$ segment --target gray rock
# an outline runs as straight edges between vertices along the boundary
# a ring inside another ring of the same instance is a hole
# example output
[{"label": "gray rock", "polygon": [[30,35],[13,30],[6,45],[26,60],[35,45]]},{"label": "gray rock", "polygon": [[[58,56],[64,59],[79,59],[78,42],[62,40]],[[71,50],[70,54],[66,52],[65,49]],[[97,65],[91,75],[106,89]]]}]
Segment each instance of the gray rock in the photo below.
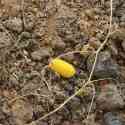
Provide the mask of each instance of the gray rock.
[{"label": "gray rock", "polygon": [[[98,57],[94,72],[94,76],[98,78],[114,77],[118,77],[117,76],[119,72],[119,68],[115,61],[112,59],[111,60],[111,56],[109,52],[107,51],[103,51],[105,52],[100,52],[100,53]],[[95,55],[94,57],[94,55],[90,55],[87,61],[87,68],[90,73],[94,62]]]},{"label": "gray rock", "polygon": [[117,88],[114,84],[110,84],[106,85],[102,88],[100,93],[97,97],[97,102],[98,108],[103,109],[101,110],[106,110],[104,109],[109,110],[110,110],[118,108],[122,108],[124,105],[124,101],[119,92]]},{"label": "gray rock", "polygon": [[12,18],[14,19],[10,19],[4,22],[4,26],[10,30],[20,33],[21,32],[23,28],[22,24],[22,20],[19,18]]},{"label": "gray rock", "polygon": [[49,48],[42,47],[42,48],[38,50],[31,53],[31,56],[33,60],[38,60],[39,61],[45,57],[49,57],[51,54],[51,49]]},{"label": "gray rock", "polygon": [[110,112],[109,112],[105,114],[104,115],[104,119],[105,125],[123,125],[119,118],[117,116]]}]

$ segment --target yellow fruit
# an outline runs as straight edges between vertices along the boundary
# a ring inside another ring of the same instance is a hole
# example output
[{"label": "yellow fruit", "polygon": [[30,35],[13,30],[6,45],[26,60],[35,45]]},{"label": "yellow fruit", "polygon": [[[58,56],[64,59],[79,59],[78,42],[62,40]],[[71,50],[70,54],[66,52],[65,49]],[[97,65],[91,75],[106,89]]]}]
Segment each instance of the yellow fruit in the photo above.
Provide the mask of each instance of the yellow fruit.
[{"label": "yellow fruit", "polygon": [[69,78],[73,76],[76,72],[76,71],[72,64],[70,64],[67,62],[61,59],[57,58],[56,58],[52,60],[51,61],[49,65],[50,68],[54,71],[61,75],[62,77]]}]

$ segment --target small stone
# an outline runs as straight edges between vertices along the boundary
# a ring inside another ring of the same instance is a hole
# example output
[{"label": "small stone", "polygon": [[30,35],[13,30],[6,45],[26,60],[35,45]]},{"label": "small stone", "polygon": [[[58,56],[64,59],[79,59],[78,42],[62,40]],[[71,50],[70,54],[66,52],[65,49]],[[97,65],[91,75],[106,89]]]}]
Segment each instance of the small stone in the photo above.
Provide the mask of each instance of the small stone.
[{"label": "small stone", "polygon": [[30,31],[34,28],[35,22],[35,17],[33,13],[29,12],[27,14],[26,12],[25,19],[24,28],[29,31]]},{"label": "small stone", "polygon": [[56,2],[54,1],[49,1],[47,2],[46,3],[45,8],[46,12],[45,10],[47,16],[51,16],[56,12],[57,8]]},{"label": "small stone", "polygon": [[5,27],[9,29],[10,30],[20,33],[22,30],[23,29],[22,24],[22,20],[19,18],[12,18],[14,19],[10,19],[4,22]]},{"label": "small stone", "polygon": [[52,46],[55,48],[60,49],[64,49],[66,46],[65,42],[63,42],[61,38],[57,36],[58,37],[54,36],[56,37],[55,40],[52,41]]},{"label": "small stone", "polygon": [[60,49],[64,49],[66,45],[63,41],[57,41],[55,45],[56,48]]},{"label": "small stone", "polygon": [[70,107],[72,110],[76,110],[80,108],[81,105],[80,100],[79,98],[75,97],[74,97],[71,102]]},{"label": "small stone", "polygon": [[31,31],[33,29],[34,25],[34,23],[32,22],[27,23],[29,24],[25,24],[25,29],[29,31]]},{"label": "small stone", "polygon": [[22,40],[22,38],[27,38],[28,39],[32,37],[30,33],[28,32],[22,32],[20,36]]},{"label": "small stone", "polygon": [[[102,52],[101,51],[98,57],[96,65],[94,71],[94,76],[98,78],[115,77],[117,77],[119,72],[119,68],[116,62],[112,59],[111,60],[111,56],[110,52],[106,51]],[[94,55],[90,55],[87,61],[87,67],[89,72],[91,72],[92,67],[94,62],[95,57]]]},{"label": "small stone", "polygon": [[12,74],[10,77],[10,83],[13,85],[19,85],[19,83],[17,79],[18,78],[15,78]]},{"label": "small stone", "polygon": [[66,91],[70,91],[69,92],[73,91],[73,86],[70,84],[65,84],[65,86],[64,86]]},{"label": "small stone", "polygon": [[109,46],[112,54],[116,56],[118,55],[118,49],[116,45],[112,42],[111,42],[110,46]]},{"label": "small stone", "polygon": [[112,35],[112,39],[114,39],[116,41],[117,40],[118,43],[119,41],[117,39],[123,40],[125,39],[125,29],[124,28],[120,30],[113,33],[115,34]]},{"label": "small stone", "polygon": [[88,18],[93,19],[95,17],[92,15],[96,15],[95,14],[93,7],[91,10],[90,8],[85,10],[85,14],[86,14]]},{"label": "small stone", "polygon": [[1,110],[3,109],[0,109],[0,120],[2,120],[6,119],[5,113]]},{"label": "small stone", "polygon": [[99,40],[97,38],[93,37],[89,40],[89,45],[95,49],[97,49],[100,45],[101,44]]},{"label": "small stone", "polygon": [[122,47],[125,52],[125,41],[122,42]]},{"label": "small stone", "polygon": [[123,15],[120,20],[122,21],[120,22],[125,22],[125,15]]},{"label": "small stone", "polygon": [[26,123],[30,120],[32,119],[33,115],[33,109],[31,105],[32,104],[30,104],[27,102],[23,100],[17,100],[13,103],[12,107],[11,112],[12,110],[13,115],[15,118],[18,124],[18,122],[21,122]]},{"label": "small stone", "polygon": [[73,62],[75,57],[73,56],[75,55],[71,54],[67,55],[69,54],[66,55],[63,57],[64,59],[65,60],[72,63]]},{"label": "small stone", "polygon": [[104,119],[105,125],[123,125],[119,118],[117,116],[110,112],[106,112],[108,113],[104,114]]},{"label": "small stone", "polygon": [[33,60],[38,60],[39,61],[45,57],[49,57],[51,54],[51,49],[49,48],[42,47],[42,48],[38,50],[31,53],[31,56]]},{"label": "small stone", "polygon": [[120,94],[117,88],[114,84],[110,84],[103,86],[103,88],[101,89],[101,93],[97,96],[97,104],[98,108],[102,109],[103,110],[108,109],[106,110],[110,110],[118,108],[122,108],[124,106],[124,102],[123,99]]},{"label": "small stone", "polygon": [[8,35],[4,32],[0,32],[0,48],[6,47],[11,45],[11,40]]},{"label": "small stone", "polygon": [[77,97],[76,97],[72,100],[71,101],[71,102],[68,107],[69,107],[71,113],[70,113],[73,120],[81,119],[86,110],[85,109],[84,104],[82,104],[80,99]]}]

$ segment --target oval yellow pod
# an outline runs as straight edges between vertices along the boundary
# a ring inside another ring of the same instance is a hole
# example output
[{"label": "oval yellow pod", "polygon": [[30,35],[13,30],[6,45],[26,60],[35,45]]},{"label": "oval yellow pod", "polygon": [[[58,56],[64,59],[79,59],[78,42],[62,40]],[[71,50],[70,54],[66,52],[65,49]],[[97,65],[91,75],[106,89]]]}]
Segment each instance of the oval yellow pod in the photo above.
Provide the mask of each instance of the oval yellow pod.
[{"label": "oval yellow pod", "polygon": [[73,76],[76,72],[76,71],[72,64],[70,64],[63,60],[58,58],[56,58],[52,60],[51,61],[49,65],[50,68],[54,71],[61,75],[62,77],[69,78]]}]

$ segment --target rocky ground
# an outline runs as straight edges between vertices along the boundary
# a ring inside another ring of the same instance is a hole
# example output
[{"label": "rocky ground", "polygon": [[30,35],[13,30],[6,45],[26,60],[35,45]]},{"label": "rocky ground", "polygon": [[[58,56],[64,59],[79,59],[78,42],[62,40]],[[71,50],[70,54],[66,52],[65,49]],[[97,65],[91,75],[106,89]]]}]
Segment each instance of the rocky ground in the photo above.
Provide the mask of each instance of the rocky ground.
[{"label": "rocky ground", "polygon": [[[109,38],[108,42],[99,55],[92,80],[105,79],[94,83],[95,87],[95,97],[91,111],[88,120],[86,118],[93,95],[92,87],[88,85],[85,91],[80,93],[67,104],[62,109],[43,120],[38,120],[38,119],[56,108],[81,87],[83,83],[88,79],[94,61],[94,56],[93,54],[105,39],[109,28],[110,4],[110,0],[0,0],[0,125],[124,125],[125,123],[125,0],[113,0],[113,12],[112,31],[117,31]],[[77,73],[73,78],[67,79],[60,77],[49,69],[45,70],[45,78],[49,83],[50,91],[43,81],[41,74],[43,67],[49,63],[50,59],[67,52],[72,51],[81,51],[84,50],[88,51],[88,53],[78,53],[65,56],[63,58],[74,65],[77,69]]]}]

